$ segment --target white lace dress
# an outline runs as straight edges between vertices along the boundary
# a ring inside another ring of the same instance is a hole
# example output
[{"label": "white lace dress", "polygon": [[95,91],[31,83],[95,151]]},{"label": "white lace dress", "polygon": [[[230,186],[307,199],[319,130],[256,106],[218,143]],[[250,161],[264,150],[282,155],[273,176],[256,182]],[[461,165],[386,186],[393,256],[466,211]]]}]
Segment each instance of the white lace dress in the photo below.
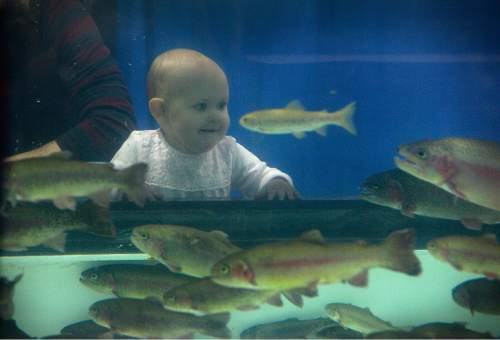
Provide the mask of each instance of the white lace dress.
[{"label": "white lace dress", "polygon": [[[226,136],[212,149],[206,153],[193,155],[179,152],[169,145],[165,140],[160,130],[133,131],[129,137],[114,156],[111,162],[118,170],[139,162],[148,163],[148,171],[146,177],[146,183],[156,198],[164,200],[203,200],[228,199],[231,189],[237,189],[247,198],[254,198],[266,184],[273,178],[279,177],[283,178],[293,185],[291,178],[286,174],[275,168],[269,167],[236,141],[233,137]],[[120,194],[115,192],[114,199],[119,198]]]}]

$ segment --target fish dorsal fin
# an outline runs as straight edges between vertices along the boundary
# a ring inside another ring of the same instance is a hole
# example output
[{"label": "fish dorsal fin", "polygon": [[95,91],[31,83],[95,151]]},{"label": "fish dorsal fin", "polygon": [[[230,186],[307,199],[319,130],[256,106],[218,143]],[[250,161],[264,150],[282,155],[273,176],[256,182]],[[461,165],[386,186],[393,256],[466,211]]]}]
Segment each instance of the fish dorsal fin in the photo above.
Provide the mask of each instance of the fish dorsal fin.
[{"label": "fish dorsal fin", "polygon": [[301,234],[299,237],[300,240],[319,244],[326,244],[326,241],[319,230],[315,229],[312,229]]},{"label": "fish dorsal fin", "polygon": [[293,100],[287,104],[286,108],[289,109],[300,110],[304,110],[304,108],[302,104],[299,100]]},{"label": "fish dorsal fin", "polygon": [[69,151],[62,151],[58,152],[55,152],[45,157],[48,158],[53,159],[57,159],[68,160],[72,158],[72,153]]},{"label": "fish dorsal fin", "polygon": [[481,237],[496,244],[497,242],[496,235],[492,233],[486,233],[488,234],[483,234]]},{"label": "fish dorsal fin", "polygon": [[228,236],[225,232],[218,230],[214,230],[209,232],[211,235],[226,241],[228,240]]}]

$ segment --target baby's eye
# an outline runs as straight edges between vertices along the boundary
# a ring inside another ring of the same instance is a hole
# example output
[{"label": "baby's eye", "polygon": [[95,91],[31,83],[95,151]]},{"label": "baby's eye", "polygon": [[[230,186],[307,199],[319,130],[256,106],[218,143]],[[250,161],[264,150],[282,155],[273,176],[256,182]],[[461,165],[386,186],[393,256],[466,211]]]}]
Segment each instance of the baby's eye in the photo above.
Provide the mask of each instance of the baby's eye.
[{"label": "baby's eye", "polygon": [[217,108],[218,110],[222,110],[226,108],[227,104],[225,101],[223,101],[217,104]]},{"label": "baby's eye", "polygon": [[192,107],[196,110],[199,111],[205,111],[207,108],[207,104],[203,102],[201,102],[196,104]]}]

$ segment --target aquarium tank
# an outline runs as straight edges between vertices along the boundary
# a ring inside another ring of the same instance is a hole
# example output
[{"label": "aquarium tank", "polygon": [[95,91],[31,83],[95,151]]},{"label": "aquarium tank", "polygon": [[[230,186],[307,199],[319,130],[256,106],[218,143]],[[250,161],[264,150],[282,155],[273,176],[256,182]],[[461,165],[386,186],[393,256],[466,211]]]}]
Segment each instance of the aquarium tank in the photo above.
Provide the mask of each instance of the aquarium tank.
[{"label": "aquarium tank", "polygon": [[314,339],[405,338],[496,338],[500,336],[500,106],[497,98],[500,91],[500,2],[493,0],[337,0],[21,0],[0,2],[2,53],[2,192],[0,252],[2,338],[309,338]]}]

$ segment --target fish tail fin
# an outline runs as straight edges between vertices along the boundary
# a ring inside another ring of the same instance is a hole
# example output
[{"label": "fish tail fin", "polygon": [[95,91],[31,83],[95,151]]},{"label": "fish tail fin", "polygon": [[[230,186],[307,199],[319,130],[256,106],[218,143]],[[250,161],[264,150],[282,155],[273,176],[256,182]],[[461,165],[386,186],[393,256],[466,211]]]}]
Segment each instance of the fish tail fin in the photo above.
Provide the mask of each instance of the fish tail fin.
[{"label": "fish tail fin", "polygon": [[402,272],[412,276],[418,276],[421,272],[421,267],[420,262],[414,253],[415,237],[415,231],[412,229],[405,229],[392,232],[382,244],[384,251],[384,267],[396,271]]},{"label": "fish tail fin", "polygon": [[119,171],[125,184],[124,189],[129,199],[138,205],[142,207],[146,199],[147,192],[145,188],[145,178],[147,170],[147,163],[138,163]]},{"label": "fish tail fin", "polygon": [[227,325],[230,319],[230,313],[219,313],[201,317],[205,320],[205,326],[202,332],[203,334],[222,339],[230,339],[232,336],[231,332]]},{"label": "fish tail fin", "polygon": [[82,204],[77,208],[77,213],[87,222],[87,226],[85,230],[93,234],[102,235],[100,236],[116,237],[116,227],[112,222],[109,215],[109,209],[100,206],[94,203],[90,199]]},{"label": "fish tail fin", "polygon": [[353,118],[356,108],[356,102],[352,102],[340,110],[335,112],[335,124],[340,126],[347,130],[350,134],[357,135],[357,130],[353,120]]}]

